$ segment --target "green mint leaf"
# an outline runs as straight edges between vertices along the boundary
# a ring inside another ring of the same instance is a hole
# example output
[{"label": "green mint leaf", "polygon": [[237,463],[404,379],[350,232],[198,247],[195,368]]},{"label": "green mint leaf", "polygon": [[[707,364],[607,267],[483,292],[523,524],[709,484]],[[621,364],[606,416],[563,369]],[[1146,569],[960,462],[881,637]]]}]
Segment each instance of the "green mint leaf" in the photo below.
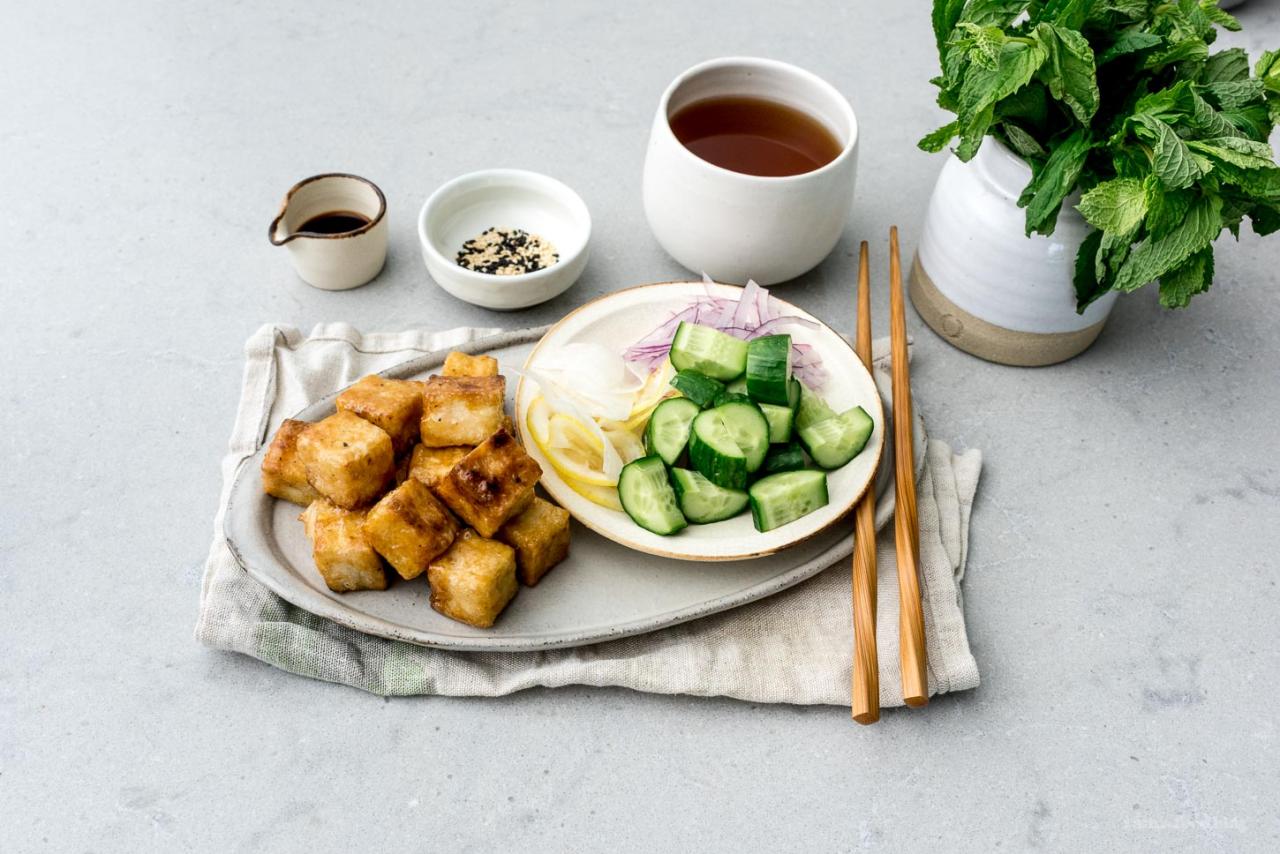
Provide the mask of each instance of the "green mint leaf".
[{"label": "green mint leaf", "polygon": [[1247,52],[1240,48],[1231,48],[1211,55],[1206,62],[1199,79],[1203,83],[1222,83],[1249,79],[1249,64]]},{"label": "green mint leaf", "polygon": [[1201,133],[1214,137],[1223,136],[1242,136],[1243,132],[1217,110],[1206,100],[1194,91],[1189,91],[1189,99],[1193,109],[1187,123],[1193,128]]},{"label": "green mint leaf", "polygon": [[941,151],[956,134],[959,128],[959,122],[952,121],[922,138],[917,144],[919,148],[927,152],[934,153]]},{"label": "green mint leaf", "polygon": [[1165,40],[1157,34],[1137,29],[1129,29],[1121,32],[1114,42],[1096,59],[1099,66],[1107,64],[1120,57],[1129,55],[1162,45]]},{"label": "green mint leaf", "polygon": [[1202,158],[1193,153],[1168,123],[1148,114],[1139,114],[1134,117],[1137,124],[1135,129],[1139,137],[1152,146],[1152,169],[1169,189],[1178,189],[1188,187],[1209,171],[1210,165]]},{"label": "green mint leaf", "polygon": [[1161,69],[1171,65],[1206,60],[1208,56],[1208,46],[1196,37],[1175,43],[1163,50],[1152,53],[1143,63],[1143,67],[1149,70]]},{"label": "green mint leaf", "polygon": [[1028,133],[1017,125],[1011,122],[1006,121],[1001,123],[1000,127],[1004,134],[1004,138],[1009,147],[1024,158],[1043,157],[1047,154],[1042,146]]},{"label": "green mint leaf", "polygon": [[1046,235],[1052,234],[1062,202],[1075,186],[1091,147],[1091,141],[1086,131],[1079,129],[1057,144],[1042,167],[1037,171],[1019,199],[1017,204],[1026,208],[1026,234],[1037,232]]},{"label": "green mint leaf", "polygon": [[1258,205],[1249,212],[1251,227],[1256,234],[1264,236],[1280,231],[1280,207],[1265,205]]},{"label": "green mint leaf", "polygon": [[1264,103],[1266,95],[1266,90],[1260,81],[1253,79],[1217,82],[1203,85],[1203,91],[1210,96],[1221,110],[1238,110],[1251,104]]},{"label": "green mint leaf", "polygon": [[968,22],[962,22],[957,27],[958,36],[950,42],[951,49],[964,51],[969,61],[980,67],[987,69],[995,69],[998,65],[1002,48],[1007,40],[1003,31],[997,27],[981,27]]},{"label": "green mint leaf", "polygon": [[1179,266],[1192,255],[1208,246],[1222,230],[1221,214],[1222,200],[1216,196],[1202,196],[1191,205],[1183,222],[1162,238],[1149,237],[1137,244],[1115,276],[1113,287],[1118,290],[1132,291],[1165,275]]},{"label": "green mint leaf", "polygon": [[1218,7],[1218,0],[1201,0],[1199,6],[1201,11],[1210,22],[1228,31],[1241,31],[1241,25],[1236,18]]},{"label": "green mint leaf", "polygon": [[981,26],[1009,27],[1030,5],[1030,0],[969,0],[964,9],[962,16],[964,21]]},{"label": "green mint leaf", "polygon": [[1148,234],[1154,238],[1162,238],[1184,221],[1193,200],[1193,194],[1186,190],[1168,191],[1153,174],[1144,182],[1147,212],[1145,223]]},{"label": "green mint leaf", "polygon": [[992,69],[973,65],[968,68],[961,86],[957,108],[961,142],[956,151],[957,156],[966,161],[975,154],[993,122],[995,103],[1012,94],[1029,82],[1045,58],[1045,52],[1038,44],[1027,41],[1008,41],[1002,45],[997,64]]},{"label": "green mint leaf", "polygon": [[1077,209],[1089,224],[1101,230],[1126,234],[1133,232],[1143,221],[1147,212],[1147,201],[1146,192],[1142,182],[1131,178],[1118,178],[1098,184],[1083,196]]},{"label": "green mint leaf", "polygon": [[1076,259],[1073,279],[1077,300],[1077,313],[1083,313],[1086,307],[1109,290],[1096,273],[1096,260],[1103,232],[1094,230],[1086,237],[1079,248]]},{"label": "green mint leaf", "polygon": [[1033,16],[1033,20],[1038,23],[1050,23],[1073,30],[1079,30],[1084,24],[1092,8],[1095,4],[1094,0],[1047,0],[1038,12]]},{"label": "green mint leaf", "polygon": [[976,154],[992,124],[994,112],[994,107],[989,104],[981,111],[968,117],[968,120],[960,123],[960,142],[955,151],[956,156],[962,161],[967,162]]},{"label": "green mint leaf", "polygon": [[1093,51],[1085,38],[1078,32],[1051,24],[1040,23],[1034,30],[1034,36],[1044,49],[1047,58],[1037,72],[1037,77],[1046,84],[1052,97],[1065,103],[1082,125],[1088,125],[1098,108],[1100,99]]},{"label": "green mint leaf", "polygon": [[1192,296],[1206,291],[1211,285],[1214,273],[1214,257],[1212,248],[1205,248],[1192,256],[1180,266],[1161,276],[1159,283],[1159,297],[1161,305],[1167,308],[1183,308],[1187,306]]},{"label": "green mint leaf", "polygon": [[1210,159],[1228,163],[1244,169],[1266,169],[1273,166],[1274,155],[1270,146],[1266,143],[1233,136],[1200,140],[1189,140],[1185,143],[1191,150],[1202,153]]},{"label": "green mint leaf", "polygon": [[958,22],[966,0],[934,0],[932,14],[932,23],[938,49],[942,52]]}]

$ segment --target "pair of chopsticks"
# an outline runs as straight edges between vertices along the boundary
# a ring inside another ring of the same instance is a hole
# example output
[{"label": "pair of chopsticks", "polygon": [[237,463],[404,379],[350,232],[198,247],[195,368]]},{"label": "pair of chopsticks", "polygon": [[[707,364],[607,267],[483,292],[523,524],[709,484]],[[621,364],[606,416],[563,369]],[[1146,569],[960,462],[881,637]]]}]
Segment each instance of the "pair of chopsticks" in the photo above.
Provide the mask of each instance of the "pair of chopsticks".
[{"label": "pair of chopsticks", "polygon": [[[927,662],[918,574],[919,538],[914,471],[913,422],[907,349],[907,335],[897,228],[890,228],[890,307],[895,485],[896,492],[895,537],[900,604],[899,623],[902,695],[907,706],[918,707],[927,704]],[[855,638],[851,704],[852,719],[863,725],[879,720],[879,687],[876,636],[876,540],[874,522],[875,499],[874,478],[855,510],[855,547],[852,564],[853,608]],[[861,242],[857,302],[856,353],[871,372],[870,280],[867,241]]]}]

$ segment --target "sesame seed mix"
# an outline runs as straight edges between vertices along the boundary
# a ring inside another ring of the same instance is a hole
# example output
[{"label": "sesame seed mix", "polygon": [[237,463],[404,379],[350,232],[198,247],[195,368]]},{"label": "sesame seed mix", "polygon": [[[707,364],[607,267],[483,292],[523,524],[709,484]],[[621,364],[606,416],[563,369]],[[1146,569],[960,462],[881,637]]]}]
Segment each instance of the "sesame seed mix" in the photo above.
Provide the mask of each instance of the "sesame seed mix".
[{"label": "sesame seed mix", "polygon": [[456,257],[456,262],[462,267],[483,273],[497,275],[514,275],[532,272],[546,268],[558,262],[559,255],[554,246],[539,236],[516,228],[502,228],[490,227],[476,237],[465,242]]}]

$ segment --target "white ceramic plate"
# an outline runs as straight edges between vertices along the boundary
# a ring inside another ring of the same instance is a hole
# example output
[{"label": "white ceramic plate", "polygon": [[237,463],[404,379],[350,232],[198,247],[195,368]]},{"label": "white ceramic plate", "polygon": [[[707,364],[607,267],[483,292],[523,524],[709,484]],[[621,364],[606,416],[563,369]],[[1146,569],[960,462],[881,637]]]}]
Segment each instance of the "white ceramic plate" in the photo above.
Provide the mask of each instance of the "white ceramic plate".
[{"label": "white ceramic plate", "polygon": [[[583,525],[626,548],[662,557],[694,561],[747,560],[773,554],[804,541],[829,527],[851,510],[875,474],[884,445],[884,411],[874,380],[844,338],[812,315],[774,296],[783,312],[819,323],[818,329],[788,328],[794,339],[814,346],[829,376],[820,394],[837,413],[861,405],[872,417],[875,428],[863,451],[848,464],[828,475],[829,505],[764,534],[755,530],[749,512],[719,523],[689,526],[674,536],[660,536],[639,527],[625,513],[597,505],[578,494],[561,478],[534,442],[524,442],[529,452],[543,468],[542,486]],[[572,343],[598,344],[620,351],[699,297],[708,294],[736,299],[742,289],[737,286],[696,282],[674,282],[641,286],[616,292],[584,305],[553,326],[533,350],[526,366],[536,366],[540,357]],[[516,425],[524,436],[528,408],[539,392],[536,382],[522,378],[516,395]]]},{"label": "white ceramic plate", "polygon": [[[411,582],[395,581],[388,590],[338,594],[328,590],[315,568],[298,515],[301,508],[263,494],[259,472],[269,438],[284,416],[316,421],[333,413],[336,392],[295,413],[277,413],[264,435],[262,447],[242,465],[233,484],[224,519],[224,531],[234,556],[249,574],[292,605],[356,631],[427,646],[467,651],[535,651],[577,646],[649,632],[756,601],[790,587],[847,558],[852,550],[852,522],[836,525],[776,555],[760,559],[707,564],[666,559],[625,548],[573,522],[571,555],[533,588],[524,588],[490,630],[474,629],[441,616],[429,607],[429,588],[422,577]],[[545,329],[500,334],[461,349],[495,355],[503,370],[522,365]],[[383,372],[388,377],[422,378],[439,369],[445,352],[420,357]],[[877,526],[887,521],[893,509],[891,466],[884,466],[877,481]],[[917,474],[924,459],[924,434],[917,420],[915,449]]]}]

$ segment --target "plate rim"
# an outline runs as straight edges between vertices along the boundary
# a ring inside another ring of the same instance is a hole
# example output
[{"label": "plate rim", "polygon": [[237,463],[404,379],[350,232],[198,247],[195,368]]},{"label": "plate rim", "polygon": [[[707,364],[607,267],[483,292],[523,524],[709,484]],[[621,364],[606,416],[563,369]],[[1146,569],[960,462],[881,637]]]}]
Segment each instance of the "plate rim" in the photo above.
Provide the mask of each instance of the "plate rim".
[{"label": "plate rim", "polygon": [[[773,294],[770,289],[766,288],[770,297],[777,299],[782,305],[800,312],[802,316],[819,324],[849,350],[853,362],[864,375],[874,391],[874,403],[878,413],[875,424],[880,427],[882,434],[869,475],[857,492],[826,524],[806,534],[766,549],[725,555],[696,555],[667,551],[620,539],[574,513],[575,520],[594,533],[624,548],[667,559],[704,563],[715,563],[757,559],[778,554],[821,535],[846,518],[876,480],[887,441],[884,407],[874,376],[845,337],[827,323],[801,307]],[[515,391],[513,421],[522,444],[529,445],[520,409],[527,379],[526,373],[547,338],[584,310],[615,299],[618,295],[643,290],[681,285],[707,285],[744,290],[742,285],[688,279],[678,279],[635,285],[615,290],[582,304],[545,328],[544,332],[534,345],[522,366]],[[563,481],[556,472],[551,472],[558,480]],[[550,488],[544,483],[543,488],[550,492]]]}]

